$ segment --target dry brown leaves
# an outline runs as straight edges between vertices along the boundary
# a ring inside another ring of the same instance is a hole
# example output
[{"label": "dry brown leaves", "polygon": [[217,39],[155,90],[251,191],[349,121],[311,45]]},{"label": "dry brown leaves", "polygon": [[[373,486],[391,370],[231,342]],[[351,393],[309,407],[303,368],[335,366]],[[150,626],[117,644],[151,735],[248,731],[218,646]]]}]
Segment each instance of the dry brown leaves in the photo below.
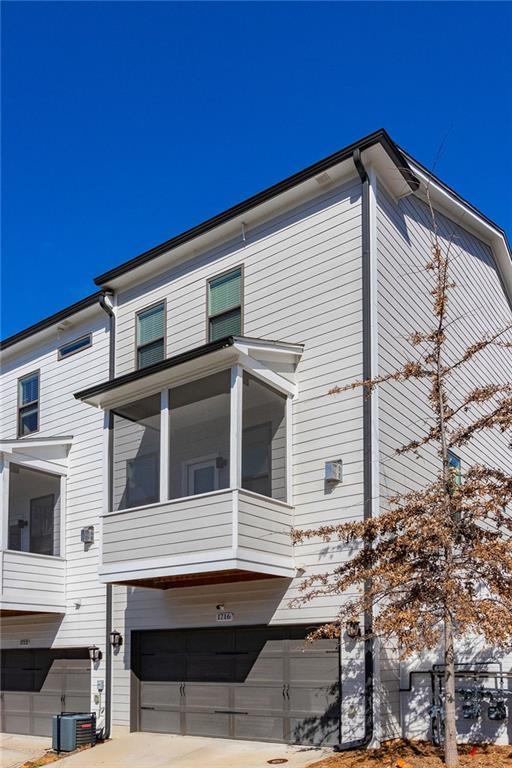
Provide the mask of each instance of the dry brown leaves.
[{"label": "dry brown leaves", "polygon": [[[440,768],[444,765],[441,751],[428,742],[407,742],[399,740],[385,743],[382,747],[376,750],[358,750],[337,754],[310,765],[309,768]],[[471,747],[467,746],[459,746],[461,768],[512,768],[512,746],[499,746],[480,745]]]}]

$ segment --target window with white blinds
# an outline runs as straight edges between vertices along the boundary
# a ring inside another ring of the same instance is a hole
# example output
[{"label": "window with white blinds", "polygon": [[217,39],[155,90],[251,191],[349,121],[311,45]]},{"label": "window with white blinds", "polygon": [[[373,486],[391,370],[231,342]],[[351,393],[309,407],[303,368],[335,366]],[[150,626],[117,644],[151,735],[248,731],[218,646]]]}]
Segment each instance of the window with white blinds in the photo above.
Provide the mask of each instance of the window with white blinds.
[{"label": "window with white blinds", "polygon": [[215,277],[208,281],[208,314],[209,342],[231,335],[236,336],[242,334],[242,269],[240,267],[227,273]]},{"label": "window with white blinds", "polygon": [[39,373],[35,372],[23,377],[18,380],[18,436],[22,437],[39,430]]},{"label": "window with white blinds", "polygon": [[163,360],[165,356],[165,308],[164,301],[158,304],[143,310],[136,314],[136,322],[137,368],[143,368]]}]

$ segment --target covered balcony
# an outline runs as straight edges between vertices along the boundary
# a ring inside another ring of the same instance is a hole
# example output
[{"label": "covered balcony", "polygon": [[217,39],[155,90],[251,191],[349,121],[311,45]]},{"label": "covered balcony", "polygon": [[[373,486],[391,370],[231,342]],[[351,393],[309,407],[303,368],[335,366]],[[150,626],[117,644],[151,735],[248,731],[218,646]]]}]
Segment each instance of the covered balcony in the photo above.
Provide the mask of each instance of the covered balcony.
[{"label": "covered balcony", "polygon": [[[0,615],[18,615],[34,613],[65,613],[65,561],[63,555],[63,525],[62,521],[65,480],[63,462],[55,461],[59,453],[67,453],[70,442],[65,445],[54,440],[9,441],[4,441],[0,447],[2,459],[2,494],[4,499],[2,521],[2,545],[0,551]],[[40,458],[48,447],[54,461]]]},{"label": "covered balcony", "polygon": [[105,409],[108,480],[108,504],[104,514],[100,577],[103,582],[164,588],[277,577],[295,576],[290,530],[292,525],[291,472],[291,430],[292,398],[296,393],[295,370],[302,351],[302,346],[229,337],[75,395],[80,399]]}]

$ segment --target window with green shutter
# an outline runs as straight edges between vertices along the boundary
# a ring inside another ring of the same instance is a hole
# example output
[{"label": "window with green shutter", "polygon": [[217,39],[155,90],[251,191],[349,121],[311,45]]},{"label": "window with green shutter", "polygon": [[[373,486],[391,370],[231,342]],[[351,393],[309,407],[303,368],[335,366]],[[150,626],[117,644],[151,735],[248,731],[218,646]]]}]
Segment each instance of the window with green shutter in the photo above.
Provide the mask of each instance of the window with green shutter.
[{"label": "window with green shutter", "polygon": [[241,267],[211,279],[208,283],[208,311],[209,341],[214,341],[229,335],[241,335],[242,329],[241,307],[242,301],[242,269]]},{"label": "window with green shutter", "polygon": [[137,368],[143,368],[163,360],[165,356],[165,312],[164,301],[156,305],[152,306],[137,313],[136,322]]}]

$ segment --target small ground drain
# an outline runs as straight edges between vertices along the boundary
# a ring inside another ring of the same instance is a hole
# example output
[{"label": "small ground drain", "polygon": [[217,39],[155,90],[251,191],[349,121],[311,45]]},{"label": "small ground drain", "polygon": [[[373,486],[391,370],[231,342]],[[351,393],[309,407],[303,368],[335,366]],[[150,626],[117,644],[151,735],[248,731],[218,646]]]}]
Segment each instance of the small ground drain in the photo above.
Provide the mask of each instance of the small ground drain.
[{"label": "small ground drain", "polygon": [[285,758],[273,758],[275,759],[270,759],[266,762],[269,764],[273,764],[271,765],[278,764],[283,764],[288,762],[289,761]]}]

